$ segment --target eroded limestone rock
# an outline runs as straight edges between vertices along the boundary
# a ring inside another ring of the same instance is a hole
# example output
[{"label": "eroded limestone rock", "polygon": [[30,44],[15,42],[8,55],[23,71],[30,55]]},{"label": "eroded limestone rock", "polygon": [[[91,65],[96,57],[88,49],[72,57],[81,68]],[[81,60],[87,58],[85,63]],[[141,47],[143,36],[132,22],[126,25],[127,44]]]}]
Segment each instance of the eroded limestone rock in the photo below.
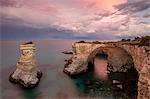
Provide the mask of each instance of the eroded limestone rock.
[{"label": "eroded limestone rock", "polygon": [[108,53],[108,60],[109,68],[108,66],[109,71],[117,72],[115,71],[122,72],[126,72],[129,68],[133,67],[133,61],[131,56],[124,50],[123,49],[118,47],[112,46],[105,44],[99,44],[83,43],[75,43],[73,46],[73,52],[72,61],[69,65],[64,68],[64,72],[65,72],[70,75],[75,75],[79,73],[84,72],[88,69],[88,64],[89,62],[93,64],[94,60],[93,60],[96,54],[102,52],[106,53],[107,55]]},{"label": "eroded limestone rock", "polygon": [[66,64],[66,66],[64,70],[64,72],[68,74],[69,75],[73,75],[85,72],[87,69],[87,63],[85,58],[86,57],[81,55],[77,57],[75,56],[73,57],[69,64]]},{"label": "eroded limestone rock", "polygon": [[[88,63],[93,57],[92,55],[94,55],[96,54],[96,50],[94,53],[94,50],[98,49],[102,50],[101,49],[108,54],[108,61],[112,68],[110,70],[114,72],[118,71],[119,72],[124,72],[134,66],[134,67],[138,72],[139,76],[138,83],[138,94],[137,98],[140,99],[150,99],[150,46],[144,46],[125,44],[118,44],[120,43],[113,44],[115,43],[109,44],[107,43],[103,44],[99,44],[89,43],[83,42],[85,43],[77,43],[73,44],[73,55],[70,62],[65,66],[64,71],[66,73],[70,75],[74,75],[84,72],[88,69]],[[122,50],[120,51],[116,49],[121,48]],[[131,58],[129,57],[127,56],[131,56]],[[114,48],[111,47],[116,47]],[[90,56],[91,58],[88,57]],[[91,53],[91,56],[90,55]],[[129,58],[126,58],[127,57]]]},{"label": "eroded limestone rock", "polygon": [[133,46],[129,45],[122,45],[121,47],[125,49],[133,58],[134,63],[135,67],[138,72],[139,76],[138,83],[138,99],[150,99],[150,46],[143,46],[133,45],[135,46],[131,45]]},{"label": "eroded limestone rock", "polygon": [[21,55],[19,61],[16,66],[17,67],[15,71],[10,75],[9,80],[14,83],[18,83],[22,85],[22,86],[26,88],[30,88],[36,86],[39,82],[42,75],[42,72],[38,69],[36,61],[35,53],[36,47],[35,49],[35,44],[31,42],[30,42],[20,45]]}]

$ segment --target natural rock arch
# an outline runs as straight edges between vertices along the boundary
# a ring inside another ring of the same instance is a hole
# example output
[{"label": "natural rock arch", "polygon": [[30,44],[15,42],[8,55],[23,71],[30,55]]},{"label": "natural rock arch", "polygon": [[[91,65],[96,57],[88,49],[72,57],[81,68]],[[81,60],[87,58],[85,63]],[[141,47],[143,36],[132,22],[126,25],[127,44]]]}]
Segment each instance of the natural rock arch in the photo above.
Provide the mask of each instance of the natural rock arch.
[{"label": "natural rock arch", "polygon": [[96,55],[98,54],[108,56],[105,59],[108,63],[107,67],[108,73],[107,73],[109,81],[110,79],[112,83],[115,81],[119,82],[119,84],[115,86],[122,86],[122,90],[129,96],[127,97],[133,98],[137,98],[138,91],[138,87],[137,87],[139,76],[137,71],[135,67],[134,68],[134,64],[132,56],[125,50],[119,47],[101,47],[97,48],[90,53],[87,59],[88,67],[87,71],[94,71],[95,66],[94,65],[94,60]]},{"label": "natural rock arch", "polygon": [[88,64],[87,61],[90,54],[91,53],[96,49],[102,47],[117,47],[121,48],[128,53],[129,53],[130,56],[132,56],[133,61],[135,69],[137,70],[139,75],[138,84],[138,99],[149,99],[150,97],[150,82],[149,84],[150,78],[150,47],[148,46],[133,45],[129,44],[113,43],[95,43],[87,42],[84,42],[80,43],[74,43],[72,47],[73,49],[73,54],[72,58],[69,61],[65,66],[63,71],[69,75],[74,75],[79,74],[86,71],[87,69]]},{"label": "natural rock arch", "polygon": [[[89,52],[87,52],[83,49],[80,51],[81,50],[76,50],[76,55],[80,54],[78,55],[80,56],[76,56],[74,55],[75,60],[72,61],[74,62],[70,65],[71,67],[75,66],[79,66],[79,67],[75,69],[77,72],[77,74],[86,72],[87,73],[91,71],[94,71],[94,60],[95,56],[99,53],[100,54],[105,54],[109,56],[107,57],[108,63],[108,71],[111,73],[108,73],[108,77],[111,82],[109,83],[113,83],[114,81],[118,81],[119,83],[122,87],[120,90],[124,90],[128,97],[135,99],[136,96],[137,98],[137,92],[138,94],[137,87],[138,77],[138,73],[135,68],[134,65],[133,59],[132,57],[127,51],[120,47],[112,46],[102,46],[94,48],[91,50],[86,50]],[[88,68],[84,71],[83,72],[82,66]],[[85,53],[85,52],[88,54],[84,55],[81,52]],[[116,77],[116,75],[118,76],[120,77]],[[114,90],[116,93],[118,92]],[[77,71],[79,70],[81,70],[81,71]],[[73,67],[72,70],[74,69]],[[120,78],[121,76],[121,80]],[[117,86],[116,88],[118,88]],[[131,79],[128,79],[129,78]]]},{"label": "natural rock arch", "polygon": [[[132,56],[125,50],[119,47],[100,47],[98,48],[97,48],[90,53],[87,59],[87,63],[89,64],[93,64],[94,63],[94,59],[95,55],[99,53],[103,53],[108,55],[108,60],[107,58],[109,67],[108,69],[111,71],[116,72],[125,72],[129,69],[134,66],[134,64]],[[90,68],[89,66],[88,68]]]}]

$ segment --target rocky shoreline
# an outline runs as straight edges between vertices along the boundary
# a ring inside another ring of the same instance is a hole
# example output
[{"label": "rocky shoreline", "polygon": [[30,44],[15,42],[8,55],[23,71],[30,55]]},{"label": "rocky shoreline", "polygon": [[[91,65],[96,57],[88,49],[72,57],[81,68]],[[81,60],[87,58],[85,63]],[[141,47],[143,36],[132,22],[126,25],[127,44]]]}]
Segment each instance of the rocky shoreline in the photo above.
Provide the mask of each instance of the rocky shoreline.
[{"label": "rocky shoreline", "polygon": [[[142,43],[138,42],[134,41],[128,42],[111,42],[105,43],[107,42],[102,43],[86,42],[85,41],[73,43],[72,48],[73,54],[70,60],[65,64],[63,72],[69,75],[70,76],[74,76],[79,75],[88,71],[90,67],[88,66],[93,65],[93,59],[96,54],[97,53],[106,52],[104,53],[108,54],[108,71],[111,72],[127,72],[130,68],[134,67],[138,73],[137,77],[138,76],[139,76],[137,85],[138,87],[138,92],[137,99],[150,99],[150,64],[150,39],[142,40],[144,41],[141,40]],[[147,42],[145,43],[142,42]]]},{"label": "rocky shoreline", "polygon": [[72,56],[73,52],[71,51],[64,51],[61,53],[66,54],[71,54]]}]

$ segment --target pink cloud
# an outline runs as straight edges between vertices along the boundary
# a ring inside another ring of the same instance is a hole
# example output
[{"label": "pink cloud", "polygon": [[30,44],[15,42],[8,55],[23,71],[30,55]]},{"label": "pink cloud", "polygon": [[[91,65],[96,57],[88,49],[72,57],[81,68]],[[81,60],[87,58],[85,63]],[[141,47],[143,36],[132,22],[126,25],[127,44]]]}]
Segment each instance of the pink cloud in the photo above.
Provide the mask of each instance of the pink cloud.
[{"label": "pink cloud", "polygon": [[[69,30],[73,31],[77,33],[77,35],[83,33],[81,34],[93,33],[101,31],[109,33],[114,33],[114,35],[123,34],[128,34],[128,31],[134,30],[130,27],[134,26],[129,24],[134,24],[135,28],[136,27],[140,26],[136,24],[139,19],[137,20],[132,16],[124,14],[120,12],[115,13],[118,9],[114,6],[122,4],[127,2],[127,0],[29,0],[19,0],[21,1],[15,0],[8,0],[8,2],[1,2],[6,4],[5,5],[7,6],[3,6],[3,10],[0,10],[0,13],[6,18],[14,18],[20,20],[22,20],[23,24],[30,26],[34,26],[40,28],[51,27],[59,29]],[[143,27],[136,32],[138,32],[144,30],[142,29],[149,25],[142,25]],[[133,18],[136,22],[133,23]]]},{"label": "pink cloud", "polygon": [[84,3],[88,5],[88,7],[90,7],[92,11],[97,10],[95,11],[100,10],[111,12],[114,12],[115,10],[114,6],[117,5],[128,2],[125,0],[83,0]]}]

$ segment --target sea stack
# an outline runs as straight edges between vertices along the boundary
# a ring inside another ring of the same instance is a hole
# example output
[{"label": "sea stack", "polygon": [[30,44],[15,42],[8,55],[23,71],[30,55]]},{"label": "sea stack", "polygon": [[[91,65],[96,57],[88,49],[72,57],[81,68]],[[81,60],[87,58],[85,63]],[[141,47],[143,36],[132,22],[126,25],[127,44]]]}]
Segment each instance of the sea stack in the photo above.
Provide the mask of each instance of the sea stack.
[{"label": "sea stack", "polygon": [[42,73],[39,69],[37,65],[35,54],[35,52],[36,48],[34,43],[32,42],[29,42],[25,43],[21,45],[20,46],[21,55],[19,61],[16,66],[16,70],[10,75],[9,80],[14,83],[20,84],[21,85],[25,88],[31,88],[36,86],[39,82],[42,75]]}]

